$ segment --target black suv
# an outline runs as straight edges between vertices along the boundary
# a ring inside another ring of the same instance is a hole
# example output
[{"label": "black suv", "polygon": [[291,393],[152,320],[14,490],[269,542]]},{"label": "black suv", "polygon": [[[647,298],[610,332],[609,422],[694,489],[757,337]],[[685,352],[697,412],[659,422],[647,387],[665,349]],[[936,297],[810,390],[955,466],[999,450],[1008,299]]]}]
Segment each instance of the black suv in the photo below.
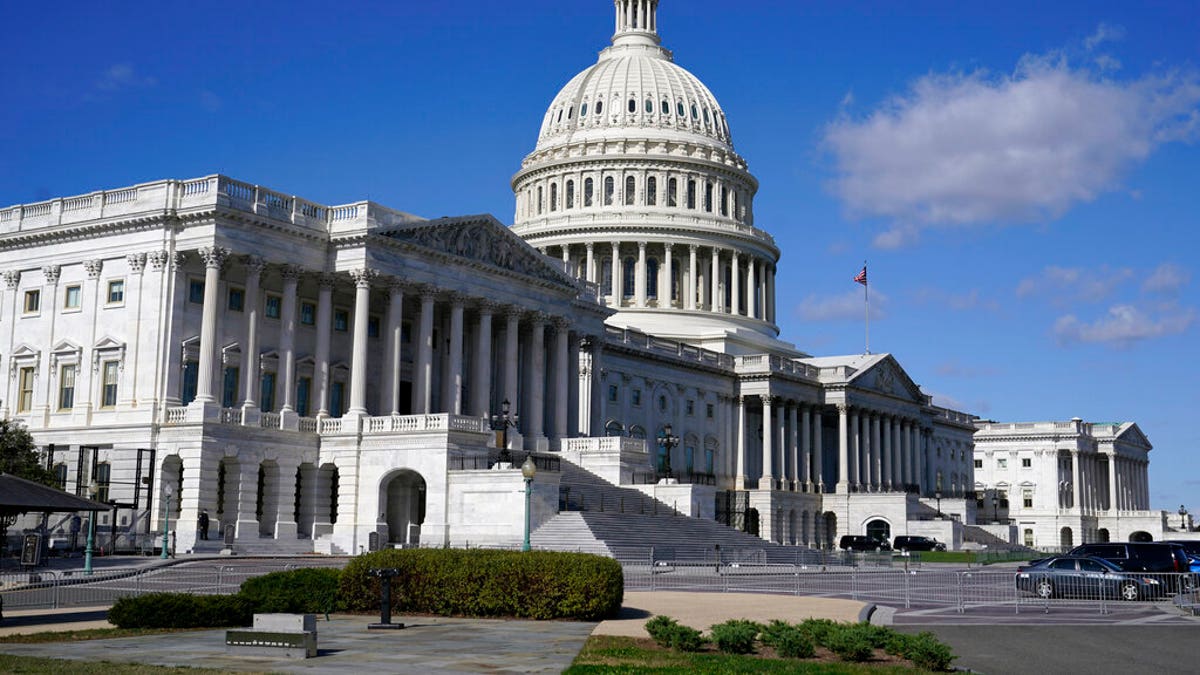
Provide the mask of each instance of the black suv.
[{"label": "black suv", "polygon": [[1128,572],[1161,573],[1187,575],[1178,577],[1181,586],[1171,590],[1181,590],[1195,586],[1195,578],[1190,573],[1188,557],[1181,545],[1172,543],[1154,542],[1128,542],[1126,543],[1089,543],[1078,546],[1071,550],[1067,555],[1095,557],[1108,560]]},{"label": "black suv", "polygon": [[864,535],[845,535],[840,538],[839,547],[844,550],[857,551],[890,551],[891,547],[886,540],[880,540]]},{"label": "black suv", "polygon": [[893,546],[894,549],[900,551],[946,551],[945,544],[933,538],[924,536],[918,536],[903,535],[894,537]]}]

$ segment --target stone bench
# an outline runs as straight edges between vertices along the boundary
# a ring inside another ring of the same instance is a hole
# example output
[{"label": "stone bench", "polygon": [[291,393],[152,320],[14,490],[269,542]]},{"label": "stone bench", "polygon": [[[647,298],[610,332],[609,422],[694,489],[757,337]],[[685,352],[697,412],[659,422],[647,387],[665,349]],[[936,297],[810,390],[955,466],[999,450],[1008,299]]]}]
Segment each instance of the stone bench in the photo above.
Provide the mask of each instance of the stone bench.
[{"label": "stone bench", "polygon": [[317,641],[316,618],[314,614],[254,614],[252,628],[227,630],[226,635],[226,653],[238,655],[283,657],[284,658],[303,659],[317,656]]}]

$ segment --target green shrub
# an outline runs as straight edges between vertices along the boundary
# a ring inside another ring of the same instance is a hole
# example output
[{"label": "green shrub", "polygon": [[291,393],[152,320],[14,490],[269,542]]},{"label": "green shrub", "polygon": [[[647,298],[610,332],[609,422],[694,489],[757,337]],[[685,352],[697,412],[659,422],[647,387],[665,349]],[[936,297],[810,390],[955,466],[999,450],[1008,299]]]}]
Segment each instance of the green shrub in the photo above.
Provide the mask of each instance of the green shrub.
[{"label": "green shrub", "polygon": [[526,552],[474,549],[392,549],[364,554],[351,561],[341,576],[340,589],[345,608],[355,611],[379,611],[380,580],[368,573],[374,568],[398,568],[402,573],[391,580],[393,611],[458,616],[504,616],[543,619],[597,620],[613,616],[620,608],[623,596],[623,578],[621,566],[614,559],[588,554],[536,551]]},{"label": "green shrub", "polygon": [[875,625],[865,622],[861,622],[853,625],[854,629],[872,644],[873,648],[882,649],[887,647],[897,633],[891,627]]},{"label": "green shrub", "polygon": [[945,671],[950,669],[950,665],[956,657],[949,646],[939,641],[933,633],[923,632],[915,636],[909,636],[907,640],[907,652],[904,656],[912,661],[914,665],[920,668],[933,671]]},{"label": "green shrub", "polygon": [[908,658],[909,650],[909,644],[912,638],[908,635],[903,633],[894,633],[888,643],[885,647],[885,651],[889,654],[903,658]]},{"label": "green shrub", "polygon": [[826,646],[844,661],[861,662],[870,659],[874,653],[874,647],[871,633],[862,629],[859,625],[840,625],[837,629],[830,631],[826,637]]},{"label": "green shrub", "polygon": [[247,579],[242,585],[239,593],[250,602],[256,613],[302,613],[327,614],[341,609],[339,586],[342,573],[340,569],[326,568],[306,568],[286,571],[274,572],[263,576]]},{"label": "green shrub", "polygon": [[829,648],[829,636],[835,632],[840,631],[843,624],[827,619],[818,619],[812,618],[802,622],[797,626],[802,632],[806,633],[815,644]]},{"label": "green shrub", "polygon": [[646,630],[659,646],[670,648],[686,652],[692,652],[699,651],[706,642],[699,631],[687,626],[679,624],[672,618],[665,616],[656,616],[646,622]]},{"label": "green shrub", "polygon": [[772,645],[781,656],[787,658],[812,658],[815,654],[815,645],[811,638],[802,630],[794,626],[788,626],[775,632],[771,639]]},{"label": "green shrub", "polygon": [[765,645],[773,646],[780,635],[796,627],[782,620],[775,619],[761,629],[760,641]]},{"label": "green shrub", "polygon": [[183,628],[249,626],[252,622],[253,608],[246,599],[238,595],[195,595],[184,593],[156,593],[135,597],[120,597],[108,613],[108,621],[121,628]]},{"label": "green shrub", "polygon": [[752,621],[737,619],[733,619],[723,623],[714,625],[710,628],[711,638],[719,650],[726,653],[739,654],[747,654],[753,651],[756,638],[763,629],[762,625]]}]

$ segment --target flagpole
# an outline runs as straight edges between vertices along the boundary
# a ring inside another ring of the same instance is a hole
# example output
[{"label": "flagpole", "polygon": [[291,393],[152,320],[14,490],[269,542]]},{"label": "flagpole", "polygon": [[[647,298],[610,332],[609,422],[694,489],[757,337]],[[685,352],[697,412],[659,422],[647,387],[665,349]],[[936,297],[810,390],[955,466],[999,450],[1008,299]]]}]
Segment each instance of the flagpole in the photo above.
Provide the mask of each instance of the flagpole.
[{"label": "flagpole", "polygon": [[[865,354],[870,355],[869,342],[869,279],[865,279],[863,284],[864,288],[865,323]],[[864,270],[866,270],[866,261],[864,261]]]}]

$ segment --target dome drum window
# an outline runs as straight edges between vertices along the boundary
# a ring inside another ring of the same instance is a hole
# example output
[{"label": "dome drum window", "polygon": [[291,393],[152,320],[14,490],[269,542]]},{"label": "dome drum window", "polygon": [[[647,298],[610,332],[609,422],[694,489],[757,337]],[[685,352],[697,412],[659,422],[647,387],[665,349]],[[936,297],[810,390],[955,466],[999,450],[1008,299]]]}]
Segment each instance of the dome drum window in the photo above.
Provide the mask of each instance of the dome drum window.
[{"label": "dome drum window", "polygon": [[678,203],[677,197],[678,189],[678,180],[672,177],[668,179],[667,186],[667,207],[677,207]]},{"label": "dome drum window", "polygon": [[687,183],[686,208],[694,210],[696,207],[696,190],[697,186],[695,180],[689,179]]},{"label": "dome drum window", "polygon": [[699,120],[698,110],[697,106],[694,104],[692,104],[691,109],[692,120]]},{"label": "dome drum window", "polygon": [[685,111],[683,102],[678,102],[676,108],[677,116],[681,118],[685,117]]},{"label": "dome drum window", "polygon": [[670,106],[668,101],[664,99],[661,106],[661,115],[669,115],[670,111]]},{"label": "dome drum window", "polygon": [[552,183],[550,186],[550,211],[553,212],[557,210],[558,206],[558,187],[556,183]]},{"label": "dome drum window", "polygon": [[590,207],[593,205],[594,183],[593,178],[587,178],[584,182],[583,207]]},{"label": "dome drum window", "polygon": [[631,97],[628,101],[627,109],[629,113],[636,113],[636,100]]},{"label": "dome drum window", "polygon": [[634,205],[636,190],[636,179],[632,176],[627,176],[625,181],[624,200],[624,204],[628,206]]},{"label": "dome drum window", "polygon": [[645,113],[649,114],[653,114],[653,102],[651,99],[647,98],[645,102],[644,110],[645,108]]},{"label": "dome drum window", "polygon": [[646,185],[646,204],[649,206],[655,206],[657,202],[657,180],[654,176],[647,178]]},{"label": "dome drum window", "polygon": [[569,209],[574,208],[575,204],[575,184],[573,180],[568,180],[566,183],[566,208]]},{"label": "dome drum window", "polygon": [[595,115],[602,115],[603,105],[603,101],[597,99],[595,109]]},{"label": "dome drum window", "polygon": [[603,202],[605,206],[611,206],[613,202],[615,190],[615,182],[613,177],[609,176],[604,179],[604,191]]},{"label": "dome drum window", "polygon": [[580,110],[581,118],[587,114],[587,110],[588,106],[586,102],[584,102],[581,106]]}]

